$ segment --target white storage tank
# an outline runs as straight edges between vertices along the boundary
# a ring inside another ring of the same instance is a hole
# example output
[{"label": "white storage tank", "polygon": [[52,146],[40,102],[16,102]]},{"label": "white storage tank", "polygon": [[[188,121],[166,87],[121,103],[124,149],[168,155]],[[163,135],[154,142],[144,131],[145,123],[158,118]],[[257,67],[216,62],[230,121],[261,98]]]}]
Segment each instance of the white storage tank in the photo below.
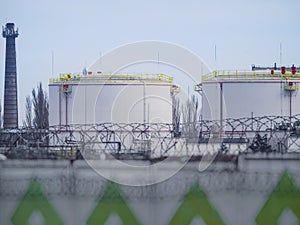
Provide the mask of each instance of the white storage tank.
[{"label": "white storage tank", "polygon": [[57,125],[108,123],[172,123],[172,98],[170,90],[173,85],[173,78],[163,74],[159,74],[149,75],[151,74],[135,75],[126,74],[118,75],[104,75],[100,73],[92,73],[90,72],[86,75],[65,74],[56,79],[50,79],[49,90],[50,126]]},{"label": "white storage tank", "polygon": [[291,116],[300,113],[300,96],[298,92],[298,89],[300,81],[300,73],[293,73],[286,71],[283,75],[280,70],[267,70],[263,71],[240,72],[238,71],[230,72],[218,71],[202,77],[202,81],[201,86],[203,98],[202,114],[203,120],[223,120],[227,118],[247,118],[265,116]]}]

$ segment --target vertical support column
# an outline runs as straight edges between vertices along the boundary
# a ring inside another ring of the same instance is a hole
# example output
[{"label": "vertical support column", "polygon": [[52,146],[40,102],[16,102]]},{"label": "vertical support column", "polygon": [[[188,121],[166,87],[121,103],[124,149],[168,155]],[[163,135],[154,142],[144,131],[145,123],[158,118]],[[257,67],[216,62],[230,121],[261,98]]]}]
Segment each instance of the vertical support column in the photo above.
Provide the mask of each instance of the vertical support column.
[{"label": "vertical support column", "polygon": [[68,94],[66,91],[65,96],[65,101],[66,105],[65,108],[66,106],[65,112],[66,110],[65,124],[67,127],[68,123]]},{"label": "vertical support column", "polygon": [[61,103],[62,99],[61,101],[62,96],[61,98],[62,92],[62,85],[60,85],[59,87],[58,85],[59,99],[59,124],[60,128],[62,124],[61,122],[62,110]]},{"label": "vertical support column", "polygon": [[4,129],[13,129],[18,127],[18,109],[17,86],[17,80],[16,59],[15,38],[18,37],[18,30],[14,30],[14,23],[7,23],[5,27],[3,27],[2,35],[6,40],[6,44],[5,67],[5,74],[4,97],[4,116],[3,125]]},{"label": "vertical support column", "polygon": [[222,134],[223,130],[223,85],[221,81],[220,83],[220,135]]},{"label": "vertical support column", "polygon": [[292,118],[292,91],[289,91],[289,110],[290,124],[291,126],[292,120],[291,122]]}]

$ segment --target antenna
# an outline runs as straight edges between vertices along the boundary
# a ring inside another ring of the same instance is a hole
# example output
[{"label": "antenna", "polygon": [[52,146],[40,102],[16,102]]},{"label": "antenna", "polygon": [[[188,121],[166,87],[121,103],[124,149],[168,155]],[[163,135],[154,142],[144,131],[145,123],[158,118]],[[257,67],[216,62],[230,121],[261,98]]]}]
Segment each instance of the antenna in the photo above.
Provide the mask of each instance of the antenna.
[{"label": "antenna", "polygon": [[51,58],[51,64],[52,68],[50,69],[52,70],[51,73],[53,78],[54,74],[54,52],[52,49]]},{"label": "antenna", "polygon": [[83,70],[82,73],[84,76],[88,74],[87,67],[87,65],[86,67],[87,63],[85,59]]},{"label": "antenna", "polygon": [[215,63],[216,71],[218,69],[217,66],[217,48],[216,43],[214,49],[214,55]]},{"label": "antenna", "polygon": [[215,58],[215,63],[217,60],[217,46],[215,44],[214,54]]},{"label": "antenna", "polygon": [[99,51],[99,62],[100,66],[99,64],[101,71],[104,72],[102,70],[104,70],[100,67],[102,67],[102,53],[103,52]]},{"label": "antenna", "polygon": [[282,66],[282,43],[280,41],[280,66]]},{"label": "antenna", "polygon": [[156,72],[159,73],[160,73],[160,69],[159,71],[160,67],[159,69],[160,65],[159,66],[160,62],[160,55],[158,50],[157,52],[157,61]]}]

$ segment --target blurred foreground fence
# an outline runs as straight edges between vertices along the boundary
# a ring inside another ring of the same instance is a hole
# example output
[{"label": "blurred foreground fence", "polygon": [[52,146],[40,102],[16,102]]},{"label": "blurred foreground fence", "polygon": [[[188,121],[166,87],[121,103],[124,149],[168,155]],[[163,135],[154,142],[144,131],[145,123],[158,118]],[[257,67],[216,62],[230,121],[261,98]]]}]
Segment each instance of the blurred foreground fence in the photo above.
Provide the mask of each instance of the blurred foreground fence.
[{"label": "blurred foreground fence", "polygon": [[[127,186],[108,181],[97,174],[83,160],[72,163],[64,160],[57,161],[49,160],[12,160],[0,161],[0,225],[42,224],[53,225],[63,224],[68,225],[115,225],[119,224],[130,225],[138,224],[149,225],[155,224],[159,225],[178,224],[182,225],[205,224],[209,225],[222,224],[243,224],[248,225],[259,224],[300,224],[300,218],[300,158],[298,154],[288,157],[281,156],[280,161],[276,154],[272,157],[264,155],[258,158],[245,155],[238,157],[238,163],[228,162],[214,162],[205,172],[198,172],[198,162],[189,162],[184,168],[169,179],[157,184],[139,187]],[[108,160],[101,162],[100,168],[114,170]],[[171,168],[176,161],[166,164]],[[126,172],[124,168],[117,172]]]}]

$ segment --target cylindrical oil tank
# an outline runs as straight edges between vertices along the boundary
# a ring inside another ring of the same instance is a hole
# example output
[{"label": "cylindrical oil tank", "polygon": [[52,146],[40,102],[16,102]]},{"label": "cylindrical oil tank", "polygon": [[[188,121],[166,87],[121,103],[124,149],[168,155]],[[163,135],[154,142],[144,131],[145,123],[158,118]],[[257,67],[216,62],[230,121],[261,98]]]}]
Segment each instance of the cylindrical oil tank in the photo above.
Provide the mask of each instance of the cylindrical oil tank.
[{"label": "cylindrical oil tank", "polygon": [[163,74],[147,75],[99,75],[94,75],[78,76],[70,75],[72,76],[64,75],[57,79],[50,80],[49,91],[50,125],[90,124],[109,123],[172,123],[172,98],[170,89],[173,84],[173,79]]},{"label": "cylindrical oil tank", "polygon": [[240,72],[226,73],[224,72],[212,74],[203,78],[202,83],[203,100],[202,115],[204,120],[222,120],[228,118],[245,118],[267,116],[291,116],[300,113],[300,104],[298,104],[300,97],[298,91],[300,80],[298,76],[292,76],[287,71],[284,76],[279,70],[272,74],[268,71],[258,72],[248,72],[250,73]]}]

